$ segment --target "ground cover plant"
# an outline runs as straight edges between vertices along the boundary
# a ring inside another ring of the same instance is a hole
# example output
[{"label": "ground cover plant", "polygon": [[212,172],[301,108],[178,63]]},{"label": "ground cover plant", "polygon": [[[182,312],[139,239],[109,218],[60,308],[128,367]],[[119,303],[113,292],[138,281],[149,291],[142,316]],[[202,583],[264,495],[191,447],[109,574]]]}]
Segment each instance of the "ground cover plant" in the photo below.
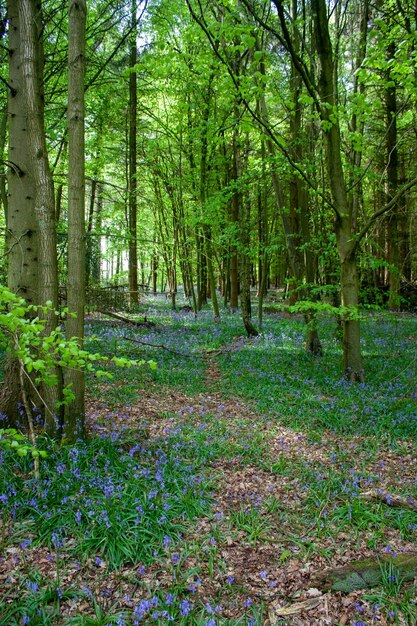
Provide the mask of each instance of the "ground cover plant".
[{"label": "ground cover plant", "polygon": [[[88,425],[90,440],[61,448],[41,437],[37,446],[49,454],[40,464],[40,482],[33,478],[31,457],[18,455],[9,447],[0,448],[1,555],[0,560],[0,625],[25,624],[185,624],[195,625],[350,624],[414,624],[417,620],[416,588],[395,564],[399,555],[415,555],[417,532],[417,488],[416,451],[417,417],[416,363],[417,321],[409,314],[367,313],[363,320],[362,345],[367,376],[364,384],[351,384],[340,378],[340,346],[334,332],[335,321],[325,316],[318,321],[325,355],[315,358],[304,354],[302,317],[267,314],[259,338],[243,338],[240,318],[223,311],[221,323],[214,324],[210,310],[198,314],[171,311],[158,300],[148,299],[140,311],[156,324],[151,327],[133,327],[91,315],[86,322],[88,350],[157,362],[157,370],[118,370],[112,365],[113,380],[89,378]],[[377,559],[380,577],[376,587],[335,591],[319,587],[318,573],[368,557]]]}]

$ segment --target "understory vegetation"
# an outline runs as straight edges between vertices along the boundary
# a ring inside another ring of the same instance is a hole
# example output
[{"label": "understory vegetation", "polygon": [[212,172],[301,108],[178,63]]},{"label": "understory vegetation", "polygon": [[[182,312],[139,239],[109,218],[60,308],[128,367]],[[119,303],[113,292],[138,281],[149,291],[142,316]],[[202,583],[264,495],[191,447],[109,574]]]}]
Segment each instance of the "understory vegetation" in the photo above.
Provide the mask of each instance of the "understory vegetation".
[{"label": "understory vegetation", "polygon": [[[413,552],[417,536],[417,507],[390,506],[389,498],[398,496],[411,503],[417,501],[416,439],[417,435],[417,322],[414,314],[366,312],[362,321],[362,349],[367,379],[358,385],[340,378],[340,347],[334,318],[321,316],[318,323],[324,356],[312,357],[304,349],[305,324],[302,316],[283,314],[275,304],[268,308],[259,337],[243,338],[239,316],[222,311],[222,323],[214,324],[212,312],[171,311],[157,298],[149,298],[140,305],[136,320],[146,319],[155,325],[132,326],[92,314],[86,319],[86,349],[103,354],[157,362],[157,369],[120,369],[106,361],[114,379],[97,379],[90,373],[87,409],[88,439],[69,446],[55,444],[40,434],[37,446],[48,454],[40,460],[40,481],[33,478],[33,459],[0,446],[0,625],[35,625],[180,624],[193,626],[284,624],[412,624],[417,622],[417,589],[384,557]],[[381,584],[374,588],[343,592],[315,588],[315,575],[325,569],[369,557],[381,558]],[[371,492],[386,494],[385,501],[365,497]]]}]

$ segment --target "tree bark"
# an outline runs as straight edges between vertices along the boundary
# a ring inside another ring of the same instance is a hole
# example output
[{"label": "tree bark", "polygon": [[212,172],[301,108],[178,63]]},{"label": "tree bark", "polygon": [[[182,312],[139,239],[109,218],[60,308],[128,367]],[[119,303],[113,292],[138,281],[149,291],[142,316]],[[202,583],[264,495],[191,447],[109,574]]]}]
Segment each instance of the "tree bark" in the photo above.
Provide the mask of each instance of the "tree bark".
[{"label": "tree bark", "polygon": [[[34,209],[35,197],[35,187],[30,156],[28,149],[28,130],[26,118],[22,69],[21,39],[19,13],[19,1],[9,0],[7,6],[9,29],[9,65],[8,120],[8,198],[6,245],[8,250],[8,286],[10,290],[24,298],[30,304],[40,303],[39,288],[39,231]],[[18,405],[22,403],[22,396],[19,381],[19,366],[17,360],[9,355],[5,370],[5,380],[1,388],[0,403],[0,410],[5,416],[4,425],[8,427],[24,427]],[[35,395],[34,402],[38,403],[38,399]]]},{"label": "tree bark", "polygon": [[342,306],[347,309],[343,317],[343,374],[353,381],[364,381],[364,373],[360,349],[360,329],[359,320],[351,317],[357,312],[359,291],[359,287],[352,219],[352,211],[349,207],[342,161],[342,153],[337,105],[337,79],[329,30],[326,0],[313,0],[312,4],[315,44],[319,62],[318,89],[320,100],[320,114],[325,144],[327,171],[333,206],[336,215],[335,229],[338,251],[341,267],[341,294]]},{"label": "tree bark", "polygon": [[[54,187],[48,159],[44,122],[42,78],[43,72],[43,49],[41,32],[42,20],[41,1],[20,0],[18,4],[20,25],[20,44],[22,67],[22,84],[24,92],[24,103],[28,134],[28,155],[32,163],[35,197],[34,207],[39,233],[39,301],[42,305],[48,302],[52,304],[45,316],[45,335],[47,336],[56,329],[58,322],[55,312],[58,306],[58,282]],[[61,427],[61,412],[57,407],[62,398],[62,374],[59,368],[55,368],[56,384],[44,386],[42,392],[45,404],[45,414],[46,430],[50,436],[55,437],[59,435]]]},{"label": "tree bark", "polygon": [[[69,155],[68,172],[68,264],[67,303],[69,314],[66,324],[67,338],[77,337],[80,347],[82,346],[84,334],[85,281],[85,156],[84,121],[85,38],[86,8],[85,0],[69,0],[68,6],[69,18],[68,73],[68,151]],[[65,408],[64,414],[63,437],[64,442],[72,442],[84,435],[85,389],[85,375],[82,370],[68,369],[65,373],[65,384],[70,386],[75,397]]]},{"label": "tree bark", "polygon": [[132,0],[131,11],[132,40],[131,41],[130,52],[129,99],[129,279],[130,305],[138,305],[138,265],[137,242],[137,135],[137,75],[133,68],[134,68],[137,62],[137,0]]}]

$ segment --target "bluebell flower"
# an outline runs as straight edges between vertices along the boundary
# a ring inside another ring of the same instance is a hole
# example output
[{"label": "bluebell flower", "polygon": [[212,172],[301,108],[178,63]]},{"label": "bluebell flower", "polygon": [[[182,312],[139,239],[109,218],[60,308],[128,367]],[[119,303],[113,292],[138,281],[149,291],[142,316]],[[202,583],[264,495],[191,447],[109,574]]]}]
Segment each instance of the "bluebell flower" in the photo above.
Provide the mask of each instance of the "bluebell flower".
[{"label": "bluebell flower", "polygon": [[185,599],[181,602],[180,607],[180,614],[185,616],[189,614],[192,608],[192,603],[191,603],[186,599]]},{"label": "bluebell flower", "polygon": [[33,593],[39,590],[39,586],[34,582],[32,581],[28,581],[27,586],[28,590]]}]

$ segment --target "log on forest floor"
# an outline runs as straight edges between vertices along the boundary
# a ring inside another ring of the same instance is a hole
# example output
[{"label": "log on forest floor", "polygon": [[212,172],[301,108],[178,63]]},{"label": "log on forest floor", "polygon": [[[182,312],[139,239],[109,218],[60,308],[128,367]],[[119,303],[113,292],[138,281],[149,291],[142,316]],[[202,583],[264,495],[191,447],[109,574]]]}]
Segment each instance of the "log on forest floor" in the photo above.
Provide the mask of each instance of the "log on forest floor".
[{"label": "log on forest floor", "polygon": [[360,497],[365,500],[371,502],[381,502],[391,507],[404,508],[413,510],[417,510],[417,501],[411,497],[398,495],[399,494],[390,494],[386,492],[379,490],[372,490],[367,492],[363,492]]},{"label": "log on forest floor", "polygon": [[143,327],[150,328],[156,326],[155,322],[149,321],[145,317],[143,321],[139,321],[133,320],[129,318],[118,313],[108,311],[101,309],[96,310],[102,314],[113,318],[121,322],[138,327]]},{"label": "log on forest floor", "polygon": [[350,593],[356,590],[369,588],[380,585],[383,582],[385,573],[391,565],[398,573],[399,580],[412,580],[417,577],[417,553],[411,552],[393,556],[388,554],[377,558],[371,558],[355,561],[348,565],[337,568],[330,568],[323,571],[315,573],[312,580],[313,585],[320,589],[338,591],[345,593]]}]

